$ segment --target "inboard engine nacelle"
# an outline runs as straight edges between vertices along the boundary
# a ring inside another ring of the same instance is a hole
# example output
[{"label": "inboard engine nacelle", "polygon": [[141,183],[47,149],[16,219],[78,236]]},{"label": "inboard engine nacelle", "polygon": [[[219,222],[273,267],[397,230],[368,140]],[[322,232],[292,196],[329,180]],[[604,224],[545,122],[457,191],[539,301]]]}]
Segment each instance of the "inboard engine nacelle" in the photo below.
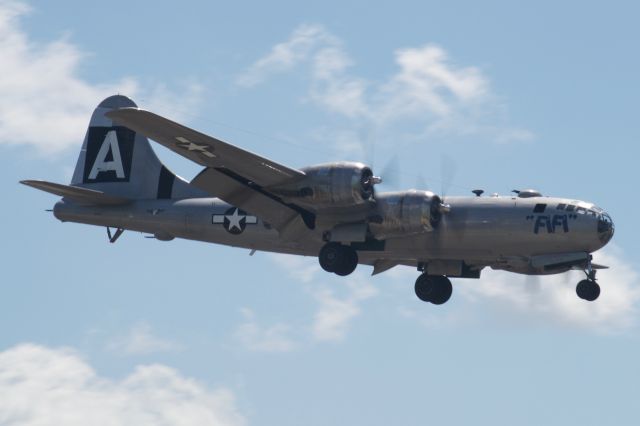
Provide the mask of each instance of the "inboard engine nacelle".
[{"label": "inboard engine nacelle", "polygon": [[376,215],[370,218],[369,228],[376,239],[390,238],[433,231],[441,219],[441,208],[442,202],[440,197],[429,191],[409,190],[407,191],[383,193],[376,196]]}]

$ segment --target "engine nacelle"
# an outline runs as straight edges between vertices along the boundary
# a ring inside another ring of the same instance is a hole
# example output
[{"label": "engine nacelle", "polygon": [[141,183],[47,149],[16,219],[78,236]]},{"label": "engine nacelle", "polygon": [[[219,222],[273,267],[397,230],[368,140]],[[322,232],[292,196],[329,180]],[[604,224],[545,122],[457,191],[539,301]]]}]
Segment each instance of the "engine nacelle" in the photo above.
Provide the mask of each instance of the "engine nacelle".
[{"label": "engine nacelle", "polygon": [[301,169],[307,176],[300,182],[296,182],[297,191],[293,194],[285,188],[277,188],[276,192],[281,194],[288,198],[296,198],[296,203],[307,204],[315,208],[341,207],[362,204],[373,198],[375,180],[371,169],[363,164],[354,162],[338,162],[313,166]]},{"label": "engine nacelle", "polygon": [[376,215],[370,218],[369,228],[376,239],[383,239],[430,232],[437,226],[441,218],[441,198],[429,191],[410,190],[406,191],[377,194],[376,199],[377,208]]}]

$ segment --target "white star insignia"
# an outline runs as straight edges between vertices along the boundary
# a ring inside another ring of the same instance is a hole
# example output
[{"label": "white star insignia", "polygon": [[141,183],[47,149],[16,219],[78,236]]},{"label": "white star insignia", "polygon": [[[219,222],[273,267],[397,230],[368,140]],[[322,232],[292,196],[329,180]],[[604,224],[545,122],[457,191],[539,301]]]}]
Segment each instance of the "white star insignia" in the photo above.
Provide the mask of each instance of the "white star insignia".
[{"label": "white star insignia", "polygon": [[182,136],[174,138],[178,141],[177,145],[182,148],[186,149],[189,151],[195,151],[206,156],[210,158],[215,158],[216,155],[208,151],[209,146],[205,145],[200,145],[192,142]]},{"label": "white star insignia", "polygon": [[240,221],[246,217],[246,216],[239,215],[239,210],[240,209],[236,208],[232,215],[226,215],[225,217],[229,220],[229,224],[228,228],[230,231],[234,229],[242,230],[240,223]]}]

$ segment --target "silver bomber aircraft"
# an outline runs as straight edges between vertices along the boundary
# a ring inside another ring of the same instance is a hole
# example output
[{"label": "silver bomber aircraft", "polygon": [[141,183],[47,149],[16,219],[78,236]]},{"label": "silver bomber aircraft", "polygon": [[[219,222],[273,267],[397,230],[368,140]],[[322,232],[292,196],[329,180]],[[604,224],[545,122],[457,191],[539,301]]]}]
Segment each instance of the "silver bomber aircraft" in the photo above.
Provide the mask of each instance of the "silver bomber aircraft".
[{"label": "silver bomber aircraft", "polygon": [[[414,189],[398,192],[377,192],[375,186],[382,181],[364,163],[339,162],[294,169],[193,130],[148,111],[140,109],[127,97],[116,95],[105,99],[93,112],[70,186],[37,180],[25,180],[20,183],[63,197],[53,209],[56,219],[106,227],[110,242],[115,242],[125,229],[147,233],[162,241],[183,238],[257,250],[318,257],[321,268],[344,277],[354,271],[358,264],[371,265],[375,275],[399,265],[413,266],[421,273],[415,283],[415,293],[421,300],[438,305],[446,302],[452,294],[451,278],[479,278],[484,267],[531,275],[555,274],[574,269],[583,270],[587,277],[576,285],[579,298],[592,301],[598,298],[601,289],[596,282],[596,270],[607,267],[593,264],[591,253],[606,245],[613,236],[614,226],[609,214],[591,203],[565,198],[544,197],[535,190],[516,191],[512,196],[482,196],[483,191],[475,190],[473,196],[442,198],[432,192]],[[153,152],[147,137],[205,168],[189,183],[169,171]]]}]

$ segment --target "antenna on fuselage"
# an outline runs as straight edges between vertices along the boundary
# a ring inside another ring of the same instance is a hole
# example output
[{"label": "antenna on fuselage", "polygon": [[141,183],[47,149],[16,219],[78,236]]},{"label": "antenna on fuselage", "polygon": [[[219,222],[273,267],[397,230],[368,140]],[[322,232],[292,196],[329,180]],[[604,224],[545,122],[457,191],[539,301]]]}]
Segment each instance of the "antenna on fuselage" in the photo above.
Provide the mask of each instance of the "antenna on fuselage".
[{"label": "antenna on fuselage", "polygon": [[484,192],[484,190],[480,189],[474,189],[476,190],[472,190],[472,194],[473,193],[478,197],[480,197]]}]

